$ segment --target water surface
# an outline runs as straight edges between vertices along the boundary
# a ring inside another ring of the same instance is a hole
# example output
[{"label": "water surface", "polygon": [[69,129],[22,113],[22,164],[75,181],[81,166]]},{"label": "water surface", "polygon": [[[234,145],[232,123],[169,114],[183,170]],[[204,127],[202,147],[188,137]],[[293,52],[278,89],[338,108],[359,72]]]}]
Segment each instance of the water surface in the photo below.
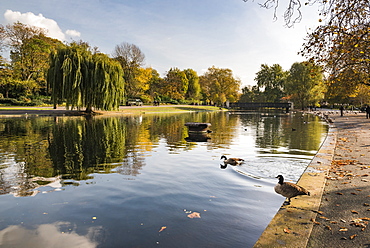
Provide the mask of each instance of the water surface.
[{"label": "water surface", "polygon": [[[278,173],[284,175],[287,180],[296,182],[320,146],[326,135],[327,125],[314,116],[297,113],[268,112],[264,113],[240,112],[201,112],[197,113],[148,115],[123,117],[102,117],[90,119],[74,117],[1,118],[0,126],[0,247],[252,247],[285,199],[273,191]],[[197,136],[189,135],[185,122],[210,122],[212,133]],[[247,162],[240,166],[230,166],[224,167],[220,159],[221,155],[244,158]],[[200,218],[188,218],[195,211]]]}]

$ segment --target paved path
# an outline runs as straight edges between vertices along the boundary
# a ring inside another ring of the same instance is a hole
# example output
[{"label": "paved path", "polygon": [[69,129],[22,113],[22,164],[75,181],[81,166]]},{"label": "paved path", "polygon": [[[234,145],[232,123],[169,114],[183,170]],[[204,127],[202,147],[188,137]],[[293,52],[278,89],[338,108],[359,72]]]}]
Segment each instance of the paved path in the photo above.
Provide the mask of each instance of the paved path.
[{"label": "paved path", "polygon": [[345,112],[343,117],[337,112],[327,112],[332,123],[328,137],[297,183],[310,191],[312,196],[303,196],[292,199],[291,206],[282,206],[254,246],[255,248],[262,247],[282,247],[303,248],[308,247],[312,248],[331,247],[339,248],[343,247],[350,248],[370,247],[370,198],[370,119],[366,119],[364,113]]},{"label": "paved path", "polygon": [[370,220],[370,119],[366,119],[365,114],[351,114],[345,113],[343,117],[337,115],[332,118],[337,129],[337,140],[334,155],[334,159],[328,174],[320,207],[308,243],[307,247],[333,247],[337,248],[344,247],[370,247],[370,228],[369,224]]}]

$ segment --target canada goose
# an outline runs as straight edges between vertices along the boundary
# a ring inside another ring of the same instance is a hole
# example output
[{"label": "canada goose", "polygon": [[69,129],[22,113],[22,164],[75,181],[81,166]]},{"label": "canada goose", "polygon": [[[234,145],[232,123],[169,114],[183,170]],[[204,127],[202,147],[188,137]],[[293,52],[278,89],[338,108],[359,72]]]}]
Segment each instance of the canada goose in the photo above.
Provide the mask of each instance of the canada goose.
[{"label": "canada goose", "polygon": [[227,158],[225,157],[227,156],[223,155],[222,154],[221,159],[224,159],[224,163],[227,164],[234,165],[238,165],[244,162],[244,160],[240,158]]},{"label": "canada goose", "polygon": [[289,205],[291,200],[291,198],[295,197],[299,195],[310,195],[310,191],[309,193],[307,190],[300,186],[296,184],[288,182],[284,182],[284,178],[282,175],[278,175],[276,178],[280,179],[279,180],[278,184],[274,188],[276,193],[280,194],[285,197],[288,198],[288,202],[287,205]]}]

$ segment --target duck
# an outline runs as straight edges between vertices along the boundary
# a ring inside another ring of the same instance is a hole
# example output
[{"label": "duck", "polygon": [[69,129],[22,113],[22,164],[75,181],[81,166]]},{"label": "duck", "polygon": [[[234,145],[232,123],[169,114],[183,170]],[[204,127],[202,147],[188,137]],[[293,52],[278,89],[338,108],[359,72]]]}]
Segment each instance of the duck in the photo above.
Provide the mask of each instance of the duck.
[{"label": "duck", "polygon": [[244,159],[238,158],[228,158],[224,155],[222,155],[221,158],[221,160],[224,159],[224,163],[227,164],[234,165],[238,165],[244,162]]},{"label": "duck", "polygon": [[289,205],[291,201],[291,198],[301,195],[306,195],[310,196],[310,192],[305,189],[302,187],[296,184],[288,182],[284,182],[284,178],[282,175],[278,175],[276,178],[280,179],[274,188],[276,193],[288,198],[288,203],[287,201],[286,205]]}]

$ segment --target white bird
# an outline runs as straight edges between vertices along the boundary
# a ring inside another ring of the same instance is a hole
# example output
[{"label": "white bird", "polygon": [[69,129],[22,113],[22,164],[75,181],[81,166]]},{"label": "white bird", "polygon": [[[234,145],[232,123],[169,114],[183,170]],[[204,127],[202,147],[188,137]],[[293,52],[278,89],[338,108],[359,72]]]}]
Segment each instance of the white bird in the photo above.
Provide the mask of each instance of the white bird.
[{"label": "white bird", "polygon": [[291,198],[301,195],[306,195],[310,196],[310,192],[305,189],[302,187],[296,184],[288,182],[284,182],[284,177],[281,175],[277,175],[279,176],[275,177],[279,179],[279,181],[275,187],[275,192],[289,199],[287,205],[289,205],[291,200]]},{"label": "white bird", "polygon": [[244,162],[244,159],[238,158],[227,158],[224,154],[223,156],[222,154],[221,159],[224,159],[224,163],[227,164],[234,165],[238,165]]}]

